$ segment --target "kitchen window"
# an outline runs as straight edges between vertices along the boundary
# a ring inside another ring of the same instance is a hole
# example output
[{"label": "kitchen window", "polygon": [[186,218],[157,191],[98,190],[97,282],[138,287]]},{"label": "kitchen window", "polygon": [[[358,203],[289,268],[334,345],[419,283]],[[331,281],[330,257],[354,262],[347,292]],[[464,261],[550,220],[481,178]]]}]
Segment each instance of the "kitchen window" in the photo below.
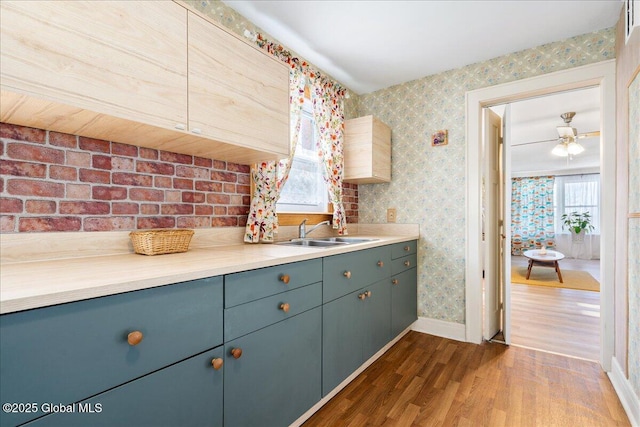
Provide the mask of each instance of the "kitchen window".
[{"label": "kitchen window", "polygon": [[301,120],[300,134],[288,178],[283,187],[276,207],[279,217],[281,213],[329,213],[328,191],[323,176],[324,167],[316,145],[317,132],[313,117],[311,100],[305,97]]}]

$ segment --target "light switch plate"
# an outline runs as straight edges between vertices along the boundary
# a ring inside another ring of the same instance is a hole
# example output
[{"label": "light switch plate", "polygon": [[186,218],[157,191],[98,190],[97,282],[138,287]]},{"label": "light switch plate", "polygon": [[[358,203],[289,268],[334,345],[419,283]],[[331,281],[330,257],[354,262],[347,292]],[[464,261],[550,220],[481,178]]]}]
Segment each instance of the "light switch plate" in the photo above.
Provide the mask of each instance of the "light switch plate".
[{"label": "light switch plate", "polygon": [[396,222],[397,212],[395,208],[388,208],[387,211],[387,222],[390,223],[394,223]]}]

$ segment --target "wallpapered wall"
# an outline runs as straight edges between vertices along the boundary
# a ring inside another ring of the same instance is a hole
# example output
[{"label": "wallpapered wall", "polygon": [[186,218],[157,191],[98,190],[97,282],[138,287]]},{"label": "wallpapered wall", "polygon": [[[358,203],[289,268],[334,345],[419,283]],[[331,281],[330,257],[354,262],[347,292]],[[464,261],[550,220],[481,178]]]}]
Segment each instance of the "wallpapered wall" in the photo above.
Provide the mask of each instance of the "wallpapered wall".
[{"label": "wallpapered wall", "polygon": [[[419,223],[421,235],[419,269],[419,316],[458,323],[465,322],[465,145],[465,92],[472,90],[615,58],[615,33],[613,28],[556,42],[426,77],[361,96],[358,100],[357,115],[373,114],[392,127],[392,183],[359,186],[359,221],[363,223],[384,222],[387,207],[398,208],[397,220],[401,223]],[[440,129],[449,129],[449,145],[432,147],[430,143],[431,134]]]}]

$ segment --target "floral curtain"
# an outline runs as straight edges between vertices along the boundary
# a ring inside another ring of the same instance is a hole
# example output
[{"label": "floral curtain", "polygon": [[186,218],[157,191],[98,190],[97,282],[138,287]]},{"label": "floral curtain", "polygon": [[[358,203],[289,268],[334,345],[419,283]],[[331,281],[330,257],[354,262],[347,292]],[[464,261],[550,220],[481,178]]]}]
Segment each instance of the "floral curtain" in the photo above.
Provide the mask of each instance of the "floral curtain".
[{"label": "floral curtain", "polygon": [[342,200],[343,160],[343,128],[344,124],[343,101],[346,89],[310,67],[308,63],[294,56],[281,45],[270,42],[260,34],[255,34],[245,31],[245,36],[251,37],[258,46],[291,67],[290,81],[291,127],[290,137],[291,141],[290,157],[279,162],[263,162],[251,173],[255,187],[246,228],[244,241],[252,243],[273,241],[278,225],[277,215],[275,211],[281,189],[288,176],[292,160],[299,135],[302,106],[304,102],[304,87],[306,81],[311,87],[314,117],[319,135],[318,150],[325,165],[325,180],[328,186],[330,200],[334,207],[333,220],[333,228],[338,230],[338,234],[347,234],[344,208]]},{"label": "floral curtain", "polygon": [[512,180],[511,232],[512,240],[511,255],[520,255],[525,251],[531,249],[540,249],[543,245],[547,248],[555,248],[554,212],[553,199],[554,177],[544,177],[516,178]]},{"label": "floral curtain", "polygon": [[256,243],[260,241],[272,242],[278,227],[278,221],[276,211],[276,204],[279,198],[281,190],[288,177],[300,132],[301,114],[304,98],[305,77],[300,71],[298,67],[292,66],[290,73],[290,80],[289,84],[290,92],[290,153],[288,158],[277,161],[263,162],[252,168],[251,175],[254,184],[254,188],[245,233],[244,241],[250,243]]},{"label": "floral curtain", "polygon": [[344,173],[343,141],[344,125],[344,119],[343,96],[340,90],[331,82],[324,80],[311,78],[312,88],[313,113],[318,135],[318,154],[322,159],[325,167],[324,174],[324,179],[328,189],[330,201],[333,205],[333,228],[337,230],[340,235],[347,235],[345,212],[344,206],[342,201],[343,191],[342,185]]}]

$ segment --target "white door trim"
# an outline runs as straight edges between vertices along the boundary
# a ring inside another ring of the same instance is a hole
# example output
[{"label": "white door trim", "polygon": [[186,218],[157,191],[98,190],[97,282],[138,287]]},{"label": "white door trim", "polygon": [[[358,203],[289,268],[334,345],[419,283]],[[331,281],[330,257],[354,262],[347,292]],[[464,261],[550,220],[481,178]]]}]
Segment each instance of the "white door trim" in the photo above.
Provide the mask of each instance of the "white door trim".
[{"label": "white door trim", "polygon": [[480,343],[482,339],[482,284],[481,191],[482,157],[481,149],[482,127],[482,107],[511,102],[521,99],[562,91],[587,87],[599,86],[601,93],[601,136],[600,157],[602,186],[607,190],[602,192],[601,243],[601,344],[600,363],[605,371],[610,372],[614,346],[615,216],[616,172],[615,67],[615,59],[602,62],[472,91],[466,93],[466,186],[466,259],[465,276],[466,314],[465,329],[467,342]]}]

